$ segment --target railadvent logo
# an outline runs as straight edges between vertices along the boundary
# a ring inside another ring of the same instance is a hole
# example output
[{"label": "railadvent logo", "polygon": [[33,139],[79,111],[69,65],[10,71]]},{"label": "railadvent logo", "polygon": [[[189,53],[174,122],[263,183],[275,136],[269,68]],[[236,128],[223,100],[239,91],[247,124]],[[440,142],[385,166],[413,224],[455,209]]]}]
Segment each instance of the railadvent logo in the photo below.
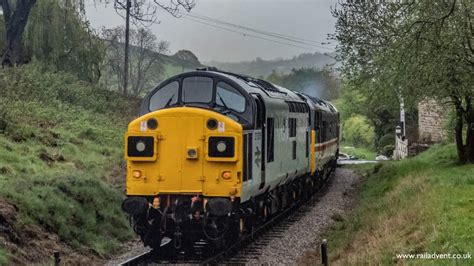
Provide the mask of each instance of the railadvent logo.
[{"label": "railadvent logo", "polygon": [[472,259],[472,254],[469,252],[462,254],[441,253],[435,253],[437,252],[432,253],[424,252],[426,253],[410,254],[396,254],[396,258],[399,259]]}]

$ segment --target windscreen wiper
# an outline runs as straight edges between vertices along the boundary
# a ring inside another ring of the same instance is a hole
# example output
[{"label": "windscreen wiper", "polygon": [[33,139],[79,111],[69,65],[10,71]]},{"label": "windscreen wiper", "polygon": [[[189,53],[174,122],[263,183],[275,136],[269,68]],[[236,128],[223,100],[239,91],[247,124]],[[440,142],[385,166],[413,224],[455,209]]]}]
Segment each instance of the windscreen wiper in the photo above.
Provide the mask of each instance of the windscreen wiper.
[{"label": "windscreen wiper", "polygon": [[175,95],[173,94],[169,99],[166,104],[165,107],[165,108],[169,106]]},{"label": "windscreen wiper", "polygon": [[218,92],[217,95],[221,101],[223,105],[226,109],[229,109],[226,104]]}]

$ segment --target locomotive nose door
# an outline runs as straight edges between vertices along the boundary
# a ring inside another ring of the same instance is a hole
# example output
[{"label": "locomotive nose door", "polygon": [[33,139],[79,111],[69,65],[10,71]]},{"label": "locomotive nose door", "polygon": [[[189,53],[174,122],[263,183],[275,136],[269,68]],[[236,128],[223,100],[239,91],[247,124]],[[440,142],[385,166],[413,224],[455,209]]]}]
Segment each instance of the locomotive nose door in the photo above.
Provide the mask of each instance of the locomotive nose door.
[{"label": "locomotive nose door", "polygon": [[[202,192],[202,179],[203,127],[203,118],[194,116],[185,116],[180,113],[175,116],[164,117],[160,118],[160,126],[162,138],[159,143],[160,157],[159,156],[160,179],[160,189],[162,192],[175,193],[197,193]],[[195,158],[188,157],[189,150],[193,150],[197,152]]]}]

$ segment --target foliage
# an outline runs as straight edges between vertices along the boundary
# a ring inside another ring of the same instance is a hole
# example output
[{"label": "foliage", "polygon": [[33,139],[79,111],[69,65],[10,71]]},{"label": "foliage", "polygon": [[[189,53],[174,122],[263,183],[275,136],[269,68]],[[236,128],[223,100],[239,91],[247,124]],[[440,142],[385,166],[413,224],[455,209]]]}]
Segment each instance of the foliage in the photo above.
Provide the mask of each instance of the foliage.
[{"label": "foliage", "polygon": [[[394,144],[394,127],[398,124],[399,106],[398,101],[390,97],[382,97],[380,91],[370,94],[369,85],[352,86],[345,81],[342,86],[342,94],[340,98],[334,101],[335,105],[340,113],[343,125],[343,138],[346,138],[346,131],[348,130],[345,125],[348,120],[355,116],[363,118],[366,123],[370,126],[372,130],[370,134],[372,142],[365,144],[382,154],[390,154],[390,148],[385,146]],[[409,124],[417,124],[417,114],[414,105],[406,106],[406,118]],[[351,145],[359,145],[355,143]],[[346,141],[351,141],[346,139]]]},{"label": "foliage", "polygon": [[474,191],[474,165],[466,165],[460,166],[456,164],[456,149],[453,144],[443,146],[435,146],[418,156],[407,160],[396,162],[386,162],[380,165],[357,167],[364,176],[359,207],[343,221],[339,221],[328,234],[333,248],[330,252],[330,258],[337,264],[365,264],[369,261],[375,264],[381,264],[406,263],[396,259],[394,255],[402,253],[461,253],[472,252],[474,245],[472,238],[474,227],[470,215],[474,210],[472,203],[472,195]]},{"label": "foliage", "polygon": [[360,147],[373,147],[374,141],[374,129],[367,121],[363,116],[355,115],[345,121],[343,125],[343,140],[353,144],[354,145]]},{"label": "foliage", "polygon": [[[374,97],[384,104],[385,97],[390,97],[392,102],[403,96],[406,105],[411,106],[420,100],[428,97],[435,98],[442,103],[449,102],[456,112],[456,120],[455,133],[459,158],[459,162],[474,161],[474,108],[472,108],[473,86],[474,48],[472,50],[474,6],[473,1],[409,1],[380,3],[372,1],[341,1],[333,13],[337,19],[335,39],[339,41],[338,52],[343,62],[342,71],[346,80],[353,86],[364,84],[368,90],[365,95]],[[462,134],[463,127],[468,131],[463,142]]]},{"label": "foliage", "polygon": [[0,247],[0,265],[7,265],[8,263],[8,259],[7,252]]},{"label": "foliage", "polygon": [[189,69],[193,70],[193,68],[196,68],[202,65],[200,63],[198,58],[195,54],[188,50],[180,50],[173,55],[173,56],[181,66],[183,71],[186,69],[190,70]]},{"label": "foliage", "polygon": [[322,70],[310,69],[292,69],[289,74],[280,74],[275,71],[273,71],[271,75],[266,78],[269,81],[292,90],[303,92],[309,95],[325,99],[334,99],[338,97],[339,91],[339,81],[332,72],[326,69]]},{"label": "foliage", "polygon": [[76,74],[80,79],[92,82],[97,82],[101,75],[101,70],[102,64],[105,54],[105,48],[102,41],[96,35],[82,16],[75,5],[69,1],[47,0],[43,0],[36,4],[31,12],[26,29],[24,39],[26,48],[33,57],[44,67],[48,69],[65,71]]},{"label": "foliage", "polygon": [[14,227],[19,228],[33,224],[37,224],[49,231],[57,234],[61,240],[78,249],[87,248],[103,255],[109,253],[117,248],[120,242],[131,236],[126,218],[120,208],[122,193],[120,186],[116,186],[116,180],[121,171],[123,134],[127,122],[139,105],[118,95],[81,81],[69,74],[44,72],[33,65],[26,67],[7,69],[0,72],[0,118],[6,125],[0,136],[0,197],[5,197],[19,208],[20,221]]},{"label": "foliage", "polygon": [[[136,23],[157,22],[157,13],[160,9],[164,11],[175,17],[179,18],[183,12],[182,10],[189,12],[194,8],[195,4],[195,0],[154,0],[152,1],[148,0],[134,0],[132,5],[130,7],[130,17],[132,21]],[[92,0],[95,2],[103,2],[108,3],[113,1],[113,7],[117,12],[125,17],[125,12],[127,9],[127,0]],[[85,0],[74,0],[81,5],[81,9],[84,9]]]}]

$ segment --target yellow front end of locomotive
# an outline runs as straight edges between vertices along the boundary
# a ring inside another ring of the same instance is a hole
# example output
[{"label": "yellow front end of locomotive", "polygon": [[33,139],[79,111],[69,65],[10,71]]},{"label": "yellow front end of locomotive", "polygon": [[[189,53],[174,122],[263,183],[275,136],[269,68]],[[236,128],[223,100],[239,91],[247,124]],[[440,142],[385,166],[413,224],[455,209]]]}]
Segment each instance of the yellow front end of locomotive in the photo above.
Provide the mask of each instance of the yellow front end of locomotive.
[{"label": "yellow front end of locomotive", "polygon": [[175,107],[149,113],[133,121],[129,125],[125,140],[125,157],[127,161],[127,196],[153,196],[161,194],[179,194],[202,195],[212,197],[227,197],[232,196],[239,197],[242,189],[242,142],[243,130],[241,125],[228,117],[206,109],[187,107]]}]

